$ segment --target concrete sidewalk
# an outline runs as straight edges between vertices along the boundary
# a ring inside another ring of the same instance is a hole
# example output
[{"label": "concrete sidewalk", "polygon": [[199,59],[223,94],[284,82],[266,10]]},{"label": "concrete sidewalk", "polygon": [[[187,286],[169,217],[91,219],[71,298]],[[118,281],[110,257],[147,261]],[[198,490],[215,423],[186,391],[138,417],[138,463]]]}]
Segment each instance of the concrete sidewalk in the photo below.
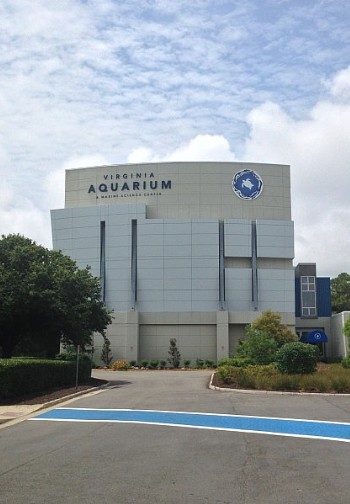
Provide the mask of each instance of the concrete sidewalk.
[{"label": "concrete sidewalk", "polygon": [[43,409],[48,408],[75,398],[83,395],[87,395],[93,392],[98,391],[109,386],[109,382],[104,384],[97,387],[93,387],[73,393],[45,402],[40,402],[33,404],[20,404],[0,405],[0,425],[6,423],[18,420],[23,419],[34,412]]},{"label": "concrete sidewalk", "polygon": [[39,409],[43,407],[45,403],[39,403],[37,404],[27,405],[23,404],[19,405],[10,405],[0,406],[0,424],[28,415]]}]

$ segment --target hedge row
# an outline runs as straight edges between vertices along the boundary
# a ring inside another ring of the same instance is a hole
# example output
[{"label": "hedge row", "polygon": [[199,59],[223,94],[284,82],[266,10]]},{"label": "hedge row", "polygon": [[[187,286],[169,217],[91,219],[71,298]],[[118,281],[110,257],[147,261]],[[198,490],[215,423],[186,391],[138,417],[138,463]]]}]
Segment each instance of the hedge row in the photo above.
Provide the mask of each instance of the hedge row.
[{"label": "hedge row", "polygon": [[[53,388],[74,385],[75,381],[76,367],[75,362],[69,361],[17,358],[16,358],[10,359],[0,359],[0,400],[43,391]],[[79,383],[86,382],[91,376],[91,362],[85,359],[80,361],[79,368]]]}]

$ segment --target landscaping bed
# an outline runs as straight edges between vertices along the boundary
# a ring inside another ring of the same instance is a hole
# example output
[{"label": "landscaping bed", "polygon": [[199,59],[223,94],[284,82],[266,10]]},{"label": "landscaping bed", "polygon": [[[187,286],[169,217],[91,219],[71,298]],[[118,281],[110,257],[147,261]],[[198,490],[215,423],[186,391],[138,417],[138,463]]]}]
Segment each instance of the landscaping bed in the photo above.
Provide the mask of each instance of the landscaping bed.
[{"label": "landscaping bed", "polygon": [[281,373],[274,364],[268,365],[254,365],[245,367],[225,366],[219,367],[218,372],[214,375],[212,385],[223,388],[277,391],[288,391],[318,393],[350,393],[350,370],[345,368],[340,364],[329,364],[319,363],[315,372],[307,374],[291,374]]},{"label": "landscaping bed", "polygon": [[109,382],[105,380],[91,378],[89,381],[76,387],[55,388],[39,393],[24,395],[14,398],[0,401],[0,405],[19,405],[23,404],[27,405],[36,404],[41,404],[56,400],[72,394],[93,388],[97,388]]}]

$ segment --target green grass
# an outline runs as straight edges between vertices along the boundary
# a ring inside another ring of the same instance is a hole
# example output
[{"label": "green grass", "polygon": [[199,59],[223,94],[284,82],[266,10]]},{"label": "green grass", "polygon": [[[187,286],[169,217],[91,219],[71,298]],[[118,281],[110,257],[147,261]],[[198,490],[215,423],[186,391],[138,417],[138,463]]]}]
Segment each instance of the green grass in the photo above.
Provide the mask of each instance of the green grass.
[{"label": "green grass", "polygon": [[262,366],[249,366],[245,368],[226,365],[218,368],[218,376],[227,384],[232,385],[233,388],[241,388],[261,390],[284,391],[318,392],[341,393],[350,393],[350,369],[343,368],[340,364],[320,364],[316,373],[306,374],[290,374],[280,373],[274,365]]}]

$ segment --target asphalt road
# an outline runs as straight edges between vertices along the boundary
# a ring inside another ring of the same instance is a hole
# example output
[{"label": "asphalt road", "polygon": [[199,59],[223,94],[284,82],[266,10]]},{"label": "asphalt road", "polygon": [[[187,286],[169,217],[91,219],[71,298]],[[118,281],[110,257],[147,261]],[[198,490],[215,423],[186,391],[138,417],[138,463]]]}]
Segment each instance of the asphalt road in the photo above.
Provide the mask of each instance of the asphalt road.
[{"label": "asphalt road", "polygon": [[[350,480],[349,476],[350,444],[332,441],[285,437],[260,434],[132,424],[24,421],[16,425],[0,429],[0,502],[8,504],[17,503],[192,503],[345,504],[350,503]],[[64,407],[95,408],[122,408],[221,413],[350,422],[350,399],[346,397],[328,396],[280,396],[214,392],[207,388],[209,373],[205,371],[191,372],[156,371],[130,372],[99,372],[98,377],[114,380],[114,387],[97,394],[75,400]]]}]

